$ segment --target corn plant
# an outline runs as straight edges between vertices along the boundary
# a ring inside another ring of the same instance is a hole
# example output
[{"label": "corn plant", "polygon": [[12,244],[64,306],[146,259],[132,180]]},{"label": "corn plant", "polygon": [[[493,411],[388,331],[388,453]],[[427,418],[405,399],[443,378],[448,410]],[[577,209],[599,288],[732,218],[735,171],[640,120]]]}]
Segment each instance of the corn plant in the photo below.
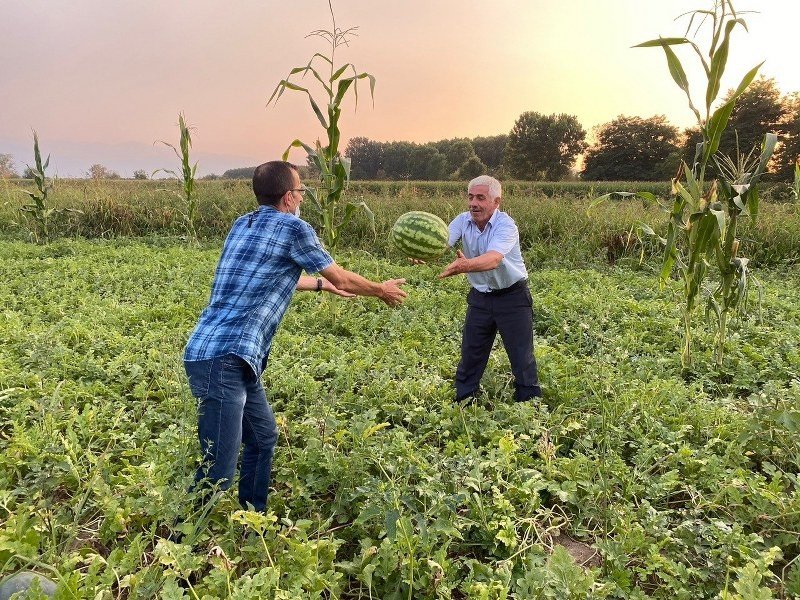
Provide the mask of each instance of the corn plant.
[{"label": "corn plant", "polygon": [[190,164],[190,150],[192,145],[191,134],[191,127],[187,126],[183,113],[179,113],[180,151],[175,145],[159,139],[159,142],[171,148],[181,163],[181,172],[177,174],[176,170],[158,169],[151,175],[161,172],[171,175],[180,181],[182,185],[182,193],[173,192],[184,201],[186,211],[183,215],[185,228],[187,236],[193,242],[197,242],[197,196],[195,191],[197,162]]},{"label": "corn plant", "polygon": [[[277,102],[287,89],[306,94],[313,111],[326,133],[327,143],[324,147],[318,139],[313,147],[296,138],[284,152],[283,159],[287,159],[292,148],[303,148],[320,173],[320,185],[317,189],[308,188],[306,193],[311,200],[312,210],[316,213],[322,228],[321,234],[324,244],[333,250],[337,245],[342,231],[358,209],[364,210],[374,228],[374,216],[364,201],[343,203],[342,196],[350,176],[350,160],[342,155],[339,149],[341,134],[339,123],[344,98],[352,86],[356,104],[358,100],[358,80],[368,79],[370,84],[370,94],[374,101],[375,77],[367,72],[359,73],[353,64],[347,63],[337,66],[335,62],[336,49],[343,45],[349,45],[350,38],[356,35],[357,26],[343,30],[337,27],[332,5],[329,0],[329,6],[332,22],[332,30],[314,30],[306,37],[317,36],[326,40],[330,47],[328,56],[316,52],[305,66],[292,68],[288,76],[278,83],[267,103]],[[299,74],[303,78],[310,73],[323,88],[326,97],[327,115],[323,113],[320,104],[309,89],[291,81],[292,77]],[[315,62],[328,70],[326,76],[316,67]]]},{"label": "corn plant", "polygon": [[36,191],[23,191],[30,197],[31,202],[20,207],[20,210],[28,221],[32,223],[30,234],[35,243],[47,243],[51,237],[50,224],[50,217],[57,211],[49,205],[48,195],[53,186],[52,181],[48,181],[45,172],[49,164],[50,155],[43,163],[39,147],[38,134],[34,130],[34,167],[27,165],[28,169],[34,180]]},{"label": "corn plant", "polygon": [[[730,313],[744,308],[749,284],[748,259],[738,255],[739,241],[736,236],[739,217],[747,213],[751,219],[756,220],[759,205],[758,184],[778,140],[774,134],[767,134],[759,153],[743,154],[737,150],[735,157],[716,157],[720,143],[736,101],[753,81],[762,63],[751,69],[722,105],[711,110],[718,96],[729,53],[731,34],[737,26],[747,29],[746,21],[735,11],[732,0],[715,0],[712,9],[691,11],[685,37],[660,38],[641,43],[635,47],[661,47],[665,54],[670,75],[684,93],[702,131],[703,141],[697,145],[692,166],[682,163],[671,185],[672,207],[664,207],[669,214],[666,239],[661,238],[664,250],[660,279],[664,285],[676,266],[683,281],[684,304],[683,308],[684,336],[682,363],[686,369],[692,366],[691,341],[691,319],[703,296],[705,279],[709,276],[709,267],[717,265],[718,282],[715,288],[706,290],[707,311],[717,316],[716,363],[721,367]],[[673,50],[673,46],[688,46],[699,60],[705,74],[705,94],[702,113],[693,100],[687,75],[681,61]],[[706,56],[697,44],[687,37],[697,19],[697,32],[705,25],[710,25],[710,40]],[[713,159],[721,175],[707,186],[706,169]],[[646,200],[657,200],[653,194],[635,193]],[[613,194],[607,194],[594,201],[599,203]],[[645,231],[652,234],[652,229],[644,227]]]},{"label": "corn plant", "polygon": [[800,157],[798,157],[796,161],[794,172],[794,180],[790,187],[790,193],[792,198],[794,202],[800,202]]}]

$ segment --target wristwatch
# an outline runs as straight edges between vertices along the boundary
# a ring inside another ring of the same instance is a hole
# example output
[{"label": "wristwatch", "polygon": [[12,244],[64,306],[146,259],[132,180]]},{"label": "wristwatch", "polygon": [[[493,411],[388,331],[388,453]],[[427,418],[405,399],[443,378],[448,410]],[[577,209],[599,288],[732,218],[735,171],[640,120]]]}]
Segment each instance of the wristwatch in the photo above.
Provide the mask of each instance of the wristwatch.
[{"label": "wristwatch", "polygon": [[317,292],[321,292],[323,288],[323,279],[321,278],[317,278],[316,285],[316,290]]}]

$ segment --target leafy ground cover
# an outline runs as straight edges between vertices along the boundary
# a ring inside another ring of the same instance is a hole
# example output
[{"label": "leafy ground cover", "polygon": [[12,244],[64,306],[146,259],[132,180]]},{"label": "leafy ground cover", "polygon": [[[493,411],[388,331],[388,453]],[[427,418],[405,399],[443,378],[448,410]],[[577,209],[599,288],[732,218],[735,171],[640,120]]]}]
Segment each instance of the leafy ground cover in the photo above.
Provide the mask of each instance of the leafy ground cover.
[{"label": "leafy ground cover", "polygon": [[696,371],[682,373],[679,354],[680,315],[671,297],[677,289],[659,290],[649,269],[543,267],[534,249],[528,253],[536,314],[537,352],[545,395],[542,404],[514,404],[509,365],[501,348],[495,348],[478,402],[464,406],[453,404],[450,383],[457,358],[466,287],[464,280],[435,281],[439,265],[412,267],[358,250],[339,255],[339,262],[373,278],[407,276],[410,295],[406,305],[393,311],[369,299],[346,300],[308,293],[297,295],[276,339],[266,380],[281,432],[268,515],[240,510],[232,494],[220,494],[210,512],[193,512],[186,490],[196,463],[195,410],[180,364],[180,349],[207,297],[219,244],[192,249],[178,243],[121,239],[114,241],[65,240],[43,247],[8,240],[0,247],[0,575],[31,567],[56,580],[65,598],[716,598],[800,597],[800,445],[800,271],[761,273],[764,306],[736,324],[723,371],[714,371],[710,333],[698,325]]}]

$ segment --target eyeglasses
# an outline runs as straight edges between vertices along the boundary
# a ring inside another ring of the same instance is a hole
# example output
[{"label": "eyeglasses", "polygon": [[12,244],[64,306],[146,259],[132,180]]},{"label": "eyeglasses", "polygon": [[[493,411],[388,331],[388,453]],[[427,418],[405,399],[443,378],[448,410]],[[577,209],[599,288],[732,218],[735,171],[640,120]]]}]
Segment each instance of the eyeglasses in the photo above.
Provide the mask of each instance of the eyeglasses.
[{"label": "eyeglasses", "polygon": [[308,188],[305,186],[300,187],[302,188],[291,189],[287,191],[293,192],[297,191],[303,193],[307,192]]}]

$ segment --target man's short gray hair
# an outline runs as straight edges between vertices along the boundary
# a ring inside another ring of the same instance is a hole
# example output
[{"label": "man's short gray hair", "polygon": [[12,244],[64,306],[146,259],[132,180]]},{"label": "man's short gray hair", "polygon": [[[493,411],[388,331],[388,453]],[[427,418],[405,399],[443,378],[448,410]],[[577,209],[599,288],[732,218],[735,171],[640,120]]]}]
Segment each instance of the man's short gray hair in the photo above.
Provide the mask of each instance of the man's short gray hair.
[{"label": "man's short gray hair", "polygon": [[471,180],[468,185],[468,190],[476,185],[486,185],[489,189],[489,194],[491,199],[500,198],[502,193],[502,187],[500,182],[493,177],[486,175],[481,175]]}]

